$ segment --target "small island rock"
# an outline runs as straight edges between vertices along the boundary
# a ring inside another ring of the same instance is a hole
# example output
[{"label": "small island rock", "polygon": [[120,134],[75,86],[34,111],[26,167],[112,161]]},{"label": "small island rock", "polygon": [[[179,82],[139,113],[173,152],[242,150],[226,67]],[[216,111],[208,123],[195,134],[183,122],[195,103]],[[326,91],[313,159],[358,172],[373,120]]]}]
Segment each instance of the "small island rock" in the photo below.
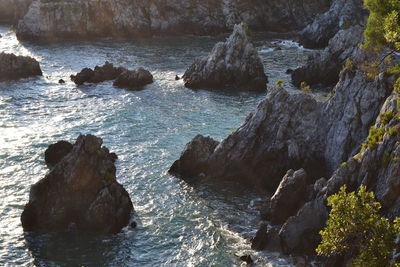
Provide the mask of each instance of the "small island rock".
[{"label": "small island rock", "polygon": [[39,63],[33,58],[25,56],[17,56],[13,54],[9,54],[2,52],[0,55],[0,82],[5,81],[16,80],[33,76],[42,76],[42,72]]}]

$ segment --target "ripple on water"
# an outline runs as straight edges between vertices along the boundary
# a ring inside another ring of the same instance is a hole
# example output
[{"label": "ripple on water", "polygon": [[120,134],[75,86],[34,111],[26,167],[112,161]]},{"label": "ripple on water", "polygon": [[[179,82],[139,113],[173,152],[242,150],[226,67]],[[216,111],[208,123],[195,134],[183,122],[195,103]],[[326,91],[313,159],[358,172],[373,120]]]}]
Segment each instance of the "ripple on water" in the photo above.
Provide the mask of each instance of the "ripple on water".
[{"label": "ripple on water", "polygon": [[[186,67],[196,58],[206,55],[215,43],[224,37],[203,37],[158,38],[133,42],[123,41],[111,41],[51,44],[47,46],[27,43],[20,43],[7,27],[0,27],[0,51],[32,56],[39,60],[44,73],[43,77],[26,79],[16,82],[0,83],[0,208],[1,221],[0,234],[0,265],[89,266],[157,266],[161,265],[182,266],[224,266],[241,265],[235,254],[250,253],[256,256],[259,263],[287,266],[288,262],[277,254],[252,252],[247,237],[253,234],[258,221],[258,211],[252,207],[252,200],[260,200],[260,196],[252,192],[235,192],[196,185],[191,186],[165,173],[173,161],[178,158],[185,144],[198,133],[221,139],[239,126],[247,115],[265,95],[256,95],[248,93],[217,93],[184,89],[182,81],[174,81],[175,74],[182,75]],[[23,233],[19,217],[28,198],[30,185],[45,175],[47,171],[42,155],[47,145],[58,140],[75,140],[79,133],[91,133],[102,137],[106,146],[119,155],[117,166],[119,180],[131,195],[138,217],[138,230],[132,231],[126,230],[116,236],[62,235],[31,233]],[[94,85],[75,86],[67,77],[83,68],[103,64],[106,60],[130,68],[144,66],[153,72],[156,82],[142,91],[130,91],[114,88],[111,82]],[[302,64],[309,53],[286,41],[279,52],[261,53],[271,83],[279,79],[288,80],[285,70]],[[255,40],[255,44],[260,50],[274,47],[274,40],[259,36]],[[58,79],[64,79],[67,84],[58,85]]]}]

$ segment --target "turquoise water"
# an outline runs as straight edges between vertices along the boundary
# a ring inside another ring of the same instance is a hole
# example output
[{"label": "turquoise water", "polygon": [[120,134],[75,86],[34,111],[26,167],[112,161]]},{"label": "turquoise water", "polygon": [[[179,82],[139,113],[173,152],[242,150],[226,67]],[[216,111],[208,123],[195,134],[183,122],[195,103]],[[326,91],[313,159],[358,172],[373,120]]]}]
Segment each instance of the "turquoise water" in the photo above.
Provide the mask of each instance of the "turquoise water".
[{"label": "turquoise water", "polygon": [[[0,51],[32,56],[40,61],[44,76],[0,84],[0,265],[21,266],[139,266],[237,266],[241,264],[236,255],[252,254],[258,265],[287,266],[290,260],[275,253],[256,253],[250,249],[249,237],[253,235],[259,222],[257,204],[264,198],[262,194],[250,191],[215,188],[198,185],[190,186],[178,179],[167,174],[168,168],[179,156],[185,144],[197,134],[210,135],[219,141],[236,129],[266,94],[233,93],[219,93],[201,90],[194,91],[184,88],[182,82],[173,80],[176,74],[182,75],[186,67],[197,57],[207,54],[215,43],[225,37],[193,37],[159,38],[137,41],[112,41],[69,43],[45,45],[18,42],[14,34],[4,25],[0,29]],[[30,233],[24,235],[20,221],[20,215],[28,198],[30,185],[42,178],[48,170],[44,163],[44,151],[48,145],[60,139],[74,141],[80,133],[91,133],[103,138],[104,144],[119,156],[117,163],[117,177],[130,194],[137,214],[138,229],[134,231],[125,230],[115,236],[79,236]],[[106,60],[130,68],[144,66],[154,74],[155,82],[141,91],[130,91],[114,88],[111,82],[77,87],[67,77],[83,68],[103,64]],[[299,48],[293,43],[273,39],[260,34],[255,41],[262,57],[271,83],[278,79],[288,80],[285,70],[302,64],[309,52]],[[278,52],[270,48],[277,45],[284,48]],[[62,78],[68,83],[61,85],[57,82]]]}]

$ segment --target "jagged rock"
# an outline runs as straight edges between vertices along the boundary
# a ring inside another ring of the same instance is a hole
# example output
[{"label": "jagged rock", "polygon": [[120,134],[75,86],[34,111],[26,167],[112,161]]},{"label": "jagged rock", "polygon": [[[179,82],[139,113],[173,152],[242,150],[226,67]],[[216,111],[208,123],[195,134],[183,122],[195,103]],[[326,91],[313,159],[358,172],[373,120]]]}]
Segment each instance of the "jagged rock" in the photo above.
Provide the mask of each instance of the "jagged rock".
[{"label": "jagged rock", "polygon": [[27,13],[18,24],[17,33],[18,38],[23,39],[50,40],[59,39],[87,39],[101,37],[130,37],[147,36],[157,34],[212,34],[225,32],[232,28],[234,24],[244,22],[254,29],[264,31],[289,31],[302,29],[314,19],[316,15],[328,10],[331,0],[305,0],[301,1],[281,0],[264,1],[256,0],[229,0],[225,1],[215,0],[204,1],[200,0],[166,0],[162,1],[126,0],[113,1],[107,0],[69,0],[53,1],[33,1]]},{"label": "jagged rock", "polygon": [[39,64],[34,58],[22,56],[17,56],[13,54],[9,54],[2,52],[0,55],[0,82],[3,81],[15,80],[28,77],[35,76],[41,76],[42,72]]},{"label": "jagged rock", "polygon": [[120,88],[124,88],[133,90],[137,90],[148,84],[153,83],[153,77],[151,73],[143,68],[139,68],[135,70],[126,70],[119,75],[114,82],[113,85]]},{"label": "jagged rock", "polygon": [[194,62],[186,71],[183,77],[184,82],[186,87],[196,89],[203,88],[214,89],[232,87],[254,91],[265,91],[268,80],[264,72],[264,68],[261,59],[258,55],[257,51],[251,43],[250,38],[247,33],[247,26],[243,24],[234,26],[233,32],[228,39],[224,42],[217,43],[209,55],[201,59]]},{"label": "jagged rock", "polygon": [[60,84],[64,84],[66,82],[62,79],[61,79],[57,82]]},{"label": "jagged rock", "polygon": [[107,149],[101,147],[102,139],[92,135],[80,135],[73,147],[72,151],[63,158],[46,176],[31,187],[29,200],[21,216],[22,225],[25,231],[41,231],[62,232],[70,230],[82,232],[87,232],[107,234],[119,232],[129,221],[133,207],[129,196],[125,189],[117,182],[115,177],[116,169],[112,159]]},{"label": "jagged rock", "polygon": [[295,171],[289,170],[283,178],[278,187],[276,191],[272,197],[270,201],[271,209],[271,224],[281,224],[285,222],[290,216],[295,215],[299,208],[303,205],[306,200],[307,182],[307,176],[306,172],[302,169]]},{"label": "jagged rock", "polygon": [[183,177],[189,177],[200,175],[202,170],[205,168],[210,156],[219,143],[211,138],[209,137],[205,137],[201,135],[197,135],[191,142],[187,144],[179,159],[180,160],[175,161],[169,170],[169,173],[176,175],[179,175]]},{"label": "jagged rock", "polygon": [[303,81],[310,85],[318,84],[329,85],[333,85],[337,83],[339,79],[339,74],[347,58],[355,61],[353,62],[360,61],[366,56],[362,56],[358,46],[362,39],[364,28],[361,26],[354,26],[345,30],[340,30],[329,42],[328,46],[325,50],[316,52],[309,57],[307,63],[303,66],[291,72],[292,82],[295,86],[299,86]]},{"label": "jagged rock", "polygon": [[270,227],[269,229],[267,224],[262,224],[256,234],[256,235],[252,241],[252,245],[251,248],[258,251],[265,250],[272,252],[281,252],[281,243],[279,235],[279,232],[280,228],[274,227]]},{"label": "jagged rock", "polygon": [[102,66],[96,66],[94,70],[87,68],[82,69],[77,75],[71,75],[71,81],[75,82],[75,84],[80,85],[84,84],[85,82],[92,83],[98,83],[110,80],[112,80],[116,79],[119,75],[125,71],[126,71],[126,69],[122,67],[114,67],[112,63],[107,62]]},{"label": "jagged rock", "polygon": [[330,9],[326,12],[316,17],[316,19],[301,31],[299,40],[302,45],[307,48],[322,48],[328,45],[329,40],[340,30],[344,30],[350,27],[358,24],[363,21],[366,16],[366,12],[363,8],[363,0],[333,0]]},{"label": "jagged rock", "polygon": [[51,165],[55,165],[60,161],[68,154],[72,151],[73,145],[70,143],[66,141],[58,141],[57,143],[53,144],[52,144],[46,149],[45,154],[45,160],[46,164]]},{"label": "jagged rock", "polygon": [[0,3],[0,23],[15,23],[24,16],[27,12],[30,5],[33,1],[34,0],[1,0]]},{"label": "jagged rock", "polygon": [[255,262],[253,260],[251,256],[252,255],[244,255],[240,257],[240,261],[241,260],[247,263],[247,264],[251,264]]}]

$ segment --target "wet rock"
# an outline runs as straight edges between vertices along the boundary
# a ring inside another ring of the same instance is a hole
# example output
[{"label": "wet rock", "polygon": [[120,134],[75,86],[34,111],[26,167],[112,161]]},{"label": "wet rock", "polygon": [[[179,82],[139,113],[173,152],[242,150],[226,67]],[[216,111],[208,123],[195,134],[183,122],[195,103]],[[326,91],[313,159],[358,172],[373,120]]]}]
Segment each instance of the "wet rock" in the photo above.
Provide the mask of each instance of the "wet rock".
[{"label": "wet rock", "polygon": [[[89,39],[105,37],[112,37],[119,38],[123,37],[134,38],[139,36],[188,34],[207,35],[225,32],[232,28],[234,24],[244,22],[254,29],[264,31],[285,31],[300,30],[310,23],[316,15],[328,10],[331,0],[313,0],[295,1],[285,0],[259,1],[255,2],[250,0],[229,0],[225,1],[215,0],[206,1],[196,0],[168,0],[164,1],[124,0],[117,1],[101,0],[97,1],[83,0],[63,0],[61,1],[33,1],[24,17],[18,22],[17,35],[19,39],[51,40],[60,39]],[[18,5],[13,4],[10,13],[14,11]],[[18,0],[4,0],[2,2],[14,2]]]},{"label": "wet rock", "polygon": [[101,147],[102,139],[92,135],[80,135],[74,145],[72,151],[63,158],[46,176],[31,187],[29,200],[21,216],[22,225],[25,231],[38,231],[61,232],[73,229],[80,232],[85,232],[107,234],[117,233],[128,224],[133,208],[130,198],[127,192],[117,181],[115,176],[116,168],[107,150]]},{"label": "wet rock", "polygon": [[177,75],[176,74],[175,79],[176,81],[182,79]]},{"label": "wet rock", "polygon": [[13,54],[9,54],[2,52],[0,55],[0,81],[7,81],[30,77],[35,76],[42,76],[42,72],[39,64],[34,58],[22,56],[17,56]]},{"label": "wet rock", "polygon": [[254,263],[253,258],[252,260],[251,255],[244,255],[240,257],[240,261],[241,260],[247,263],[247,264],[251,264]]},{"label": "wet rock", "polygon": [[266,250],[272,252],[281,252],[281,243],[279,235],[279,232],[280,228],[278,227],[270,227],[269,228],[267,224],[262,224],[256,234],[256,235],[252,241],[252,245],[251,248],[258,251]]},{"label": "wet rock", "polygon": [[71,75],[71,79],[75,84],[80,85],[84,84],[85,82],[90,83],[98,83],[110,80],[112,80],[116,79],[119,75],[125,71],[126,71],[126,69],[122,67],[114,67],[112,63],[107,62],[102,66],[96,66],[94,70],[87,68],[82,69],[77,75]]},{"label": "wet rock", "polygon": [[210,156],[219,143],[213,139],[209,137],[205,137],[201,135],[197,135],[193,140],[186,145],[184,150],[179,159],[180,160],[175,161],[169,170],[169,173],[180,176],[189,178],[195,175],[201,175],[201,170],[205,168]]},{"label": "wet rock", "polygon": [[59,141],[57,143],[53,144],[52,144],[46,149],[45,154],[45,160],[46,164],[53,166],[55,165],[60,161],[68,154],[72,151],[73,145],[70,143],[66,141]]},{"label": "wet rock", "polygon": [[124,88],[133,90],[137,90],[141,89],[145,85],[153,83],[153,77],[151,73],[143,68],[139,68],[135,70],[126,70],[119,75],[114,82],[113,85],[120,88]]},{"label": "wet rock", "polygon": [[57,82],[60,84],[64,84],[66,82],[62,79],[61,79]]},{"label": "wet rock", "polygon": [[281,224],[285,222],[289,217],[296,214],[299,208],[303,205],[306,200],[307,184],[307,176],[306,172],[302,169],[295,171],[289,170],[283,178],[278,187],[276,191],[272,197],[270,202],[271,208],[271,224]]},{"label": "wet rock", "polygon": [[327,46],[330,39],[337,34],[338,31],[347,29],[352,26],[362,23],[367,14],[363,8],[363,0],[333,0],[330,9],[326,12],[316,17],[316,19],[309,25],[301,31],[299,40],[302,45],[307,48],[322,48]]},{"label": "wet rock", "polygon": [[228,39],[224,42],[217,43],[210,54],[202,59],[195,61],[186,71],[183,77],[184,82],[186,87],[195,89],[206,88],[204,89],[233,88],[243,89],[251,91],[265,91],[268,80],[264,72],[264,68],[261,59],[258,55],[257,51],[252,44],[248,35],[247,25],[243,24],[239,24],[234,26],[233,32]]}]

